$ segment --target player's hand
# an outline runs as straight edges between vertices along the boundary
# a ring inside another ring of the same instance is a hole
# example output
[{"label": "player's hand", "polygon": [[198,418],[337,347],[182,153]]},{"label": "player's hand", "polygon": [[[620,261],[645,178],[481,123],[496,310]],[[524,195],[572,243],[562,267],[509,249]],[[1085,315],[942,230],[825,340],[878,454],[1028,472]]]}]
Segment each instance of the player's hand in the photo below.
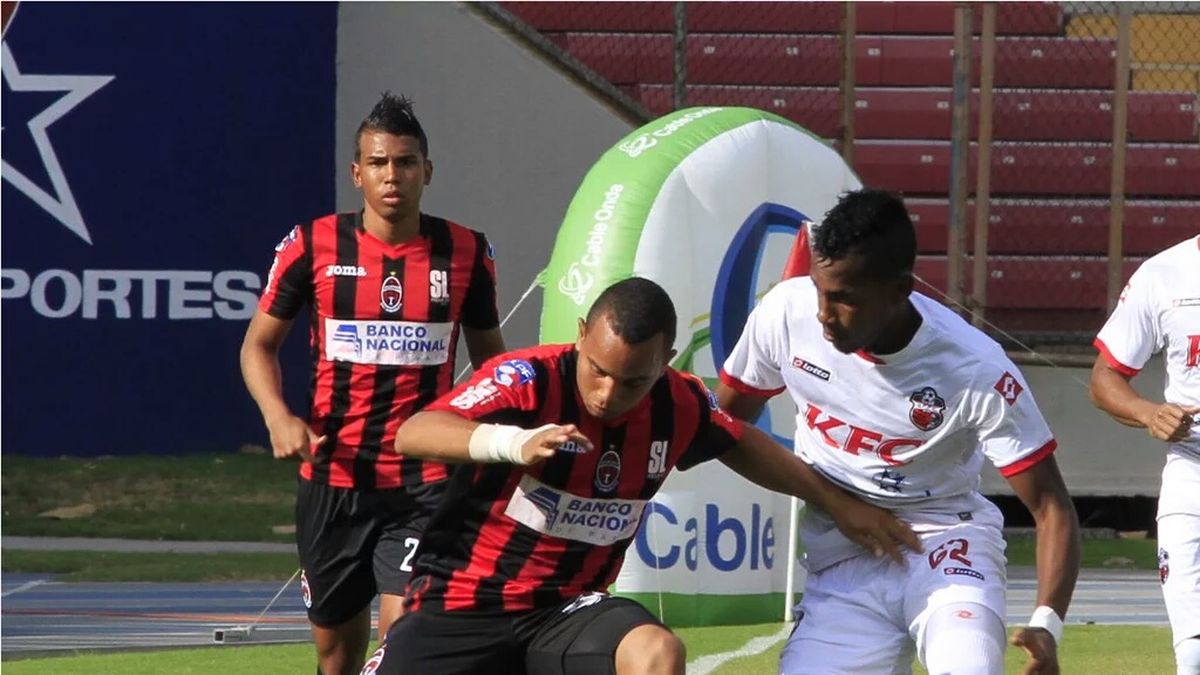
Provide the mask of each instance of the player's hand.
[{"label": "player's hand", "polygon": [[919,553],[922,549],[920,540],[908,525],[896,517],[891,511],[865,503],[846,494],[844,499],[831,510],[831,515],[840,531],[848,538],[871,552],[877,557],[886,554],[902,565],[906,564],[902,546]]},{"label": "player's hand", "polygon": [[590,452],[593,448],[591,441],[573,424],[566,425],[555,425],[536,434],[522,445],[522,456],[526,465],[535,464],[553,456],[561,446],[569,442],[574,442],[586,452]]},{"label": "player's hand", "polygon": [[1043,628],[1023,627],[1014,631],[1010,639],[1011,645],[1023,648],[1029,658],[1023,670],[1023,675],[1058,675],[1060,671],[1057,654],[1057,646],[1053,637],[1050,632]]},{"label": "player's hand", "polygon": [[283,459],[299,456],[306,461],[312,461],[313,452],[326,440],[326,436],[317,436],[305,421],[293,415],[285,415],[268,422],[268,427],[274,458]]},{"label": "player's hand", "polygon": [[1147,432],[1155,439],[1168,442],[1178,442],[1187,437],[1195,420],[1195,415],[1200,412],[1200,406],[1183,406],[1171,403],[1163,403],[1157,407],[1146,423]]}]

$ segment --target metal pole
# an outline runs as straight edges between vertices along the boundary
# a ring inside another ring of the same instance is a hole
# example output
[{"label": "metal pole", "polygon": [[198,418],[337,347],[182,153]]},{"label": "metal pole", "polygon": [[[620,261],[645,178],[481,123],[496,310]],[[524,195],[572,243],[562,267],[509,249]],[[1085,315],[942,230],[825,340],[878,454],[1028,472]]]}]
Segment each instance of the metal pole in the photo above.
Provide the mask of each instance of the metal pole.
[{"label": "metal pole", "polygon": [[975,196],[974,251],[973,265],[972,304],[972,322],[977,328],[983,325],[987,302],[987,273],[990,206],[990,177],[993,109],[993,90],[995,63],[995,26],[996,6],[994,2],[982,4],[981,55],[977,174]]},{"label": "metal pole", "polygon": [[1131,12],[1128,4],[1119,3],[1117,22],[1118,27],[1116,68],[1113,99],[1113,141],[1110,211],[1110,221],[1108,247],[1107,311],[1112,312],[1123,285],[1123,224],[1125,208],[1125,184],[1128,88],[1130,73]]},{"label": "metal pole", "polygon": [[677,0],[674,7],[675,30],[674,35],[674,91],[673,95],[674,107],[677,111],[687,106],[687,97],[686,92],[687,78],[686,55],[687,32],[686,23],[686,8],[684,0]]},{"label": "metal pole", "polygon": [[847,165],[853,166],[854,143],[855,133],[854,127],[855,111],[855,86],[856,68],[855,57],[856,13],[855,2],[847,0],[844,4],[844,15],[842,41],[841,115],[842,145],[842,156]]},{"label": "metal pole", "polygon": [[790,623],[795,621],[794,611],[796,571],[798,536],[799,510],[800,504],[798,498],[792,496],[789,501],[788,538],[786,561],[788,565],[785,580],[785,598],[784,621]]},{"label": "metal pole", "polygon": [[967,198],[967,173],[969,169],[970,136],[969,123],[969,97],[971,85],[970,75],[973,17],[972,6],[966,2],[955,5],[954,61],[949,200],[949,239],[947,247],[947,275],[948,295],[955,305],[961,306],[964,298],[963,287],[963,275],[966,229],[964,224]]}]

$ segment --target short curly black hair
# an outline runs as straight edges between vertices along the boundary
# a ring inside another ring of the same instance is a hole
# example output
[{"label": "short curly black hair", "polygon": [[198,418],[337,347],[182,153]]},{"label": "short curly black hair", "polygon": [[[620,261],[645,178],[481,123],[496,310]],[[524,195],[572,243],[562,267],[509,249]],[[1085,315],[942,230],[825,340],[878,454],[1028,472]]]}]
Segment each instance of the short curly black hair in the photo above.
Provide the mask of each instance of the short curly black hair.
[{"label": "short curly black hair", "polygon": [[677,315],[672,300],[662,287],[649,279],[633,277],[615,283],[603,291],[590,308],[586,320],[587,325],[591,326],[602,317],[607,317],[614,334],[630,345],[639,344],[662,333],[666,345],[670,347],[675,342]]},{"label": "short curly black hair", "polygon": [[397,136],[410,136],[417,139],[423,158],[429,158],[427,137],[413,110],[413,104],[411,100],[401,95],[395,95],[386,90],[368,115],[360,124],[355,135],[355,160],[361,156],[361,138],[365,132],[383,132]]},{"label": "short curly black hair", "polygon": [[813,229],[812,248],[817,260],[840,260],[851,254],[863,255],[867,270],[875,279],[893,279],[913,271],[917,249],[915,229],[901,197],[888,191],[872,189],[862,189],[842,194],[837,203],[826,215],[821,224]]}]

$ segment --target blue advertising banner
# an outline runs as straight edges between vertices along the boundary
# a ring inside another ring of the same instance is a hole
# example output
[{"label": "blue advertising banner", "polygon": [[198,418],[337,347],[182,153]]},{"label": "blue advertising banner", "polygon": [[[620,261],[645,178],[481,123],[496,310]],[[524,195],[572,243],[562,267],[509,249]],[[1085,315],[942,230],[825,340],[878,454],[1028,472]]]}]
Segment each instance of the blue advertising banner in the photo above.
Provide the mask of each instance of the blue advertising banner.
[{"label": "blue advertising banner", "polygon": [[[3,118],[0,272],[3,414],[0,436],[3,452],[38,455],[91,455],[235,450],[242,442],[266,442],[261,420],[241,381],[237,351],[277,243],[294,224],[328,213],[334,208],[334,145],[336,4],[22,3],[6,22],[2,44]],[[306,385],[303,321],[298,322],[284,356],[286,386],[295,410],[302,411]]]}]

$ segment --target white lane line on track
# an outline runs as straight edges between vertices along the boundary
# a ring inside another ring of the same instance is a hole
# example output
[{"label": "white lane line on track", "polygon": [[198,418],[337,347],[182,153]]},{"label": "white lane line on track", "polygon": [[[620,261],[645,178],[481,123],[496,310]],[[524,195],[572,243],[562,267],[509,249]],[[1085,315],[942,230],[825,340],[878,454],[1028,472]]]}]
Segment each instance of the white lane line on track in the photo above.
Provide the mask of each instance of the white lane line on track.
[{"label": "white lane line on track", "polygon": [[47,580],[43,579],[39,579],[28,582],[17,587],[0,593],[0,598],[7,597],[33,588],[47,583]]},{"label": "white lane line on track", "polygon": [[707,675],[725,663],[732,660],[759,654],[786,639],[792,630],[792,624],[785,624],[777,633],[752,639],[740,648],[734,651],[708,655],[699,658],[687,664],[686,671],[687,675]]}]

